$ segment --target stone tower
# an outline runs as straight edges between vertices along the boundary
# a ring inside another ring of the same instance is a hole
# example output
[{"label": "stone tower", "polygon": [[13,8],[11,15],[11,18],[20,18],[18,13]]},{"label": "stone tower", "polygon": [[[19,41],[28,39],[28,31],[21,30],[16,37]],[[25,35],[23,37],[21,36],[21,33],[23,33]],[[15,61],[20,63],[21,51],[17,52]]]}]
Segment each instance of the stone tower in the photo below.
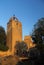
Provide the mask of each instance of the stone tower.
[{"label": "stone tower", "polygon": [[32,41],[32,37],[30,36],[25,36],[24,38],[24,42],[27,44],[28,48],[28,49],[34,47],[35,47],[35,45]]},{"label": "stone tower", "polygon": [[7,45],[9,48],[10,52],[14,53],[15,51],[16,40],[17,41],[22,41],[22,26],[21,22],[19,22],[17,18],[14,16],[9,20],[9,22],[7,24]]}]

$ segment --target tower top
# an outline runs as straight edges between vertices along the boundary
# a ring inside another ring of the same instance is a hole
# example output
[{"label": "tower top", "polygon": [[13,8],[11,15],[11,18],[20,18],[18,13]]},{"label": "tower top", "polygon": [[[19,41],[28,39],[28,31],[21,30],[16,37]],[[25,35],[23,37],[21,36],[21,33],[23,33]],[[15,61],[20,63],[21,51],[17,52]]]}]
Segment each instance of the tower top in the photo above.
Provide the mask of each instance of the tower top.
[{"label": "tower top", "polygon": [[14,14],[9,20],[10,21],[6,24],[8,24],[13,21],[18,23],[19,22],[22,26],[22,24]]},{"label": "tower top", "polygon": [[13,17],[10,18],[10,22],[12,20],[14,20],[18,21],[18,19],[14,14]]}]

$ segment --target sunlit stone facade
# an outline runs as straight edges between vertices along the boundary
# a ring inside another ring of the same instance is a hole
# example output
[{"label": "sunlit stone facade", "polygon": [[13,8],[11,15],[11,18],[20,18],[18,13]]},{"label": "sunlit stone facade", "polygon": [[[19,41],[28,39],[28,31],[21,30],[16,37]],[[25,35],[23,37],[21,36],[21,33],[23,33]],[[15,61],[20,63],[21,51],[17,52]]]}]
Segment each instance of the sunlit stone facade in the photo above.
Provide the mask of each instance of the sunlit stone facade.
[{"label": "sunlit stone facade", "polygon": [[[22,38],[22,23],[20,22],[19,21],[14,15],[12,18],[10,18],[9,22],[7,24],[7,45],[9,48],[9,50],[5,52],[1,52],[0,50],[0,56],[4,56],[14,54],[16,51],[15,47],[16,43],[16,41],[21,41],[19,42],[23,41]],[[33,44],[31,36],[25,36],[24,39],[24,43],[25,41],[28,47],[28,49],[35,46],[35,44]]]},{"label": "sunlit stone facade", "polygon": [[16,17],[12,17],[9,21],[7,25],[7,45],[9,48],[10,52],[14,53],[15,51],[15,49],[16,41],[20,41],[21,43],[22,39],[22,26],[21,21],[20,23]]},{"label": "sunlit stone facade", "polygon": [[27,44],[28,48],[29,49],[35,46],[35,45],[32,40],[32,37],[30,36],[25,36],[24,38],[24,42]]}]

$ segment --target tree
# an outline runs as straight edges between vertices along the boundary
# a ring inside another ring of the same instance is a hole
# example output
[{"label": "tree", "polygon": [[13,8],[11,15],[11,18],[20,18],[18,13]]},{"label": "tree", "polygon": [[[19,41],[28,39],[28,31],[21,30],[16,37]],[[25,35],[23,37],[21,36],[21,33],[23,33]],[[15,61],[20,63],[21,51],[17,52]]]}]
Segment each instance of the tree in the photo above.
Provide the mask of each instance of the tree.
[{"label": "tree", "polygon": [[28,56],[29,58],[34,60],[39,58],[40,54],[39,49],[38,51],[37,47],[32,47],[34,48],[30,48],[28,52]]},{"label": "tree", "polygon": [[27,52],[27,50],[28,48],[26,43],[22,41],[22,42],[17,41],[16,44],[15,49],[16,47],[17,54],[20,56],[22,56],[23,53]]},{"label": "tree", "polygon": [[40,42],[40,44],[43,43],[44,39],[44,18],[39,19],[38,21],[34,26],[34,30],[32,34],[32,39],[33,39],[35,43],[39,44]]},{"label": "tree", "polygon": [[1,25],[0,28],[0,50],[5,51],[9,48],[7,47],[6,46],[6,34],[4,29]]},{"label": "tree", "polygon": [[0,44],[2,44],[6,45],[6,36],[4,28],[0,26]]},{"label": "tree", "polygon": [[[38,21],[34,26],[34,30],[32,34],[32,38],[34,41],[36,45],[36,47],[39,51],[40,53],[40,57],[38,62],[40,63],[40,64],[44,63],[44,18],[39,19]],[[37,58],[37,60],[38,60],[38,59]],[[39,62],[39,61],[40,61],[41,62]]]}]

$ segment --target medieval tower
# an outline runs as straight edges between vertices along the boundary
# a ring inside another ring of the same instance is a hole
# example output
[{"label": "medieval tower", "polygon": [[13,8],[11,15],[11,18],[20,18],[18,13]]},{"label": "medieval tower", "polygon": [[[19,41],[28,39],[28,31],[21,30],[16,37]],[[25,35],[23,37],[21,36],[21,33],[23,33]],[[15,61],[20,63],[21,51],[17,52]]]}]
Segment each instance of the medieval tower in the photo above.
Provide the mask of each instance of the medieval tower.
[{"label": "medieval tower", "polygon": [[9,20],[9,22],[7,24],[7,45],[9,48],[10,52],[14,53],[15,51],[16,40],[17,41],[22,41],[22,26],[21,22],[19,22],[17,18],[14,16]]},{"label": "medieval tower", "polygon": [[20,22],[19,21],[14,15],[12,18],[10,18],[9,22],[7,24],[7,46],[9,47],[8,51],[2,52],[0,50],[0,56],[13,55],[16,53],[16,48],[15,50],[16,42],[19,41],[19,42],[23,41],[27,44],[28,48],[29,49],[36,46],[35,45],[34,43],[33,45],[32,38],[33,37],[29,36],[29,35],[24,37],[24,40],[22,40],[22,23]]}]

